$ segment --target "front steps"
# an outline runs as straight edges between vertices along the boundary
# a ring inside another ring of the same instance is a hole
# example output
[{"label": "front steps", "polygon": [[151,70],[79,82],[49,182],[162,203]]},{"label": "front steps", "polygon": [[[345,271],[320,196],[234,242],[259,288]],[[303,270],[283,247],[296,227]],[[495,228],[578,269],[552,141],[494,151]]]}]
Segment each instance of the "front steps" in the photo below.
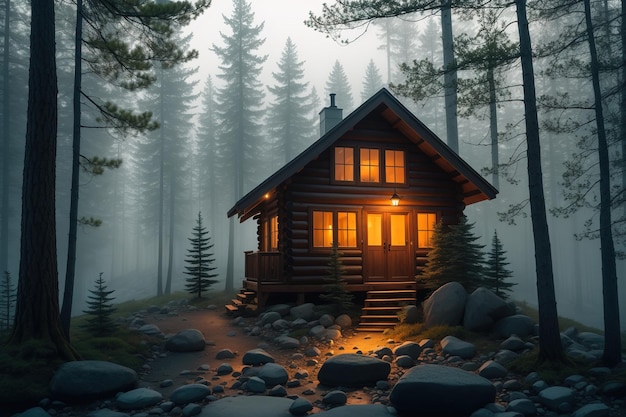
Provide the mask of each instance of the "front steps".
[{"label": "front steps", "polygon": [[231,304],[226,304],[225,307],[227,312],[235,316],[239,316],[243,315],[246,316],[255,314],[257,309],[256,292],[247,290],[242,288],[238,294],[237,294],[235,299],[231,300]]},{"label": "front steps", "polygon": [[398,315],[406,305],[416,305],[416,293],[414,288],[408,289],[374,290],[368,292],[365,300],[359,325],[356,330],[362,332],[381,332],[394,327],[401,322]]}]

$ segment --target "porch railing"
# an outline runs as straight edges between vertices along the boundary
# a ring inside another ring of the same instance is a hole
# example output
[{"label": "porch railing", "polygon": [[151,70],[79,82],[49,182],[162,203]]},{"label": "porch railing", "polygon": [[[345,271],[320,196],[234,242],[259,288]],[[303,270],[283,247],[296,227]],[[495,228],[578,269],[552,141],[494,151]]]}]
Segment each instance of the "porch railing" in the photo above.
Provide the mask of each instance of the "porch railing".
[{"label": "porch railing", "polygon": [[280,252],[271,252],[259,251],[255,252],[249,251],[245,251],[245,278],[261,282],[278,282],[282,281],[282,258]]}]

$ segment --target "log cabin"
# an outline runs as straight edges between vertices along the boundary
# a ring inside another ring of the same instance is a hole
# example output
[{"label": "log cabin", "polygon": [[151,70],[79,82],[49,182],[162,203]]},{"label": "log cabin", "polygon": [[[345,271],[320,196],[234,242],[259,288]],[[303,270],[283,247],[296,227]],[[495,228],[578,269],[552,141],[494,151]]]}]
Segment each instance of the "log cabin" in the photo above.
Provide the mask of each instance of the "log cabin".
[{"label": "log cabin", "polygon": [[418,287],[416,280],[425,264],[435,223],[456,224],[467,205],[495,198],[497,190],[482,177],[418,119],[384,87],[344,119],[331,93],[330,104],[320,112],[320,139],[239,200],[228,212],[229,217],[237,215],[241,222],[252,219],[257,221],[258,251],[245,252],[245,275],[241,292],[228,309],[236,311],[256,303],[256,308],[263,308],[272,294],[291,294],[301,303],[307,293],[322,294],[327,283],[329,261],[333,242],[337,243],[348,291],[360,293],[364,302],[360,323],[361,329],[376,331],[397,323],[399,310],[408,304],[415,304]]}]

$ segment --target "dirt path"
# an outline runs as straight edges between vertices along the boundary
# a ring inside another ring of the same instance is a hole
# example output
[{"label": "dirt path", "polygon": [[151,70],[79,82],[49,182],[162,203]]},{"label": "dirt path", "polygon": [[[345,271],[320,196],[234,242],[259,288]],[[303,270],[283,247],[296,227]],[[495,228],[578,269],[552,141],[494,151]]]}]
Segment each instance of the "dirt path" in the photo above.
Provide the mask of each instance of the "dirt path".
[{"label": "dirt path", "polygon": [[[221,385],[225,388],[224,396],[238,394],[242,391],[230,389],[237,379],[234,375],[217,376],[216,369],[221,363],[229,363],[237,373],[243,369],[242,357],[247,351],[261,346],[275,358],[276,362],[285,367],[292,381],[296,372],[304,370],[309,374],[308,378],[302,379],[300,386],[287,389],[289,395],[306,396],[314,405],[329,389],[318,386],[317,373],[325,358],[334,354],[362,352],[366,354],[379,346],[387,345],[388,341],[382,334],[367,334],[346,330],[342,339],[331,344],[312,340],[297,349],[283,350],[274,345],[271,341],[260,336],[250,336],[245,333],[243,326],[234,326],[232,317],[219,310],[200,310],[179,312],[177,316],[146,316],[146,322],[157,325],[164,334],[174,334],[183,329],[197,329],[203,333],[208,344],[206,350],[199,352],[181,353],[167,352],[149,363],[151,370],[142,377],[142,385],[160,391],[167,399],[174,389],[189,383],[207,381],[210,386]],[[371,393],[367,390],[356,390],[348,393],[348,404],[371,403]],[[312,346],[318,347],[322,354],[315,358],[318,364],[308,364],[312,358],[293,354],[302,353]],[[229,349],[236,353],[235,359],[216,359],[216,354],[223,349]],[[252,327],[257,320],[254,318],[246,318],[246,325]],[[173,380],[172,384],[166,388],[159,385],[165,380]],[[202,365],[208,365],[208,370],[201,370]]]}]

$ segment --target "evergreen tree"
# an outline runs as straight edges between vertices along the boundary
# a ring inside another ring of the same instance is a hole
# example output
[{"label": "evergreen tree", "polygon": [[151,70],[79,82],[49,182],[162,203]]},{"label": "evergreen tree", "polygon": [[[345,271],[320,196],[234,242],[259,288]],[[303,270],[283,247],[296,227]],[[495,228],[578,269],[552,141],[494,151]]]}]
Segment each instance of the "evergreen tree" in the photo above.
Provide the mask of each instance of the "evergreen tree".
[{"label": "evergreen tree", "polygon": [[7,271],[4,272],[4,278],[0,282],[0,330],[6,329],[10,329],[12,325],[11,321],[16,297],[15,288],[12,283],[10,273]]},{"label": "evergreen tree", "polygon": [[352,90],[346,74],[343,67],[337,59],[334,64],[331,73],[330,73],[325,86],[325,91],[327,96],[332,93],[336,94],[336,102],[338,107],[342,108],[345,115],[351,112],[354,108],[353,101]]},{"label": "evergreen tree", "polygon": [[267,87],[274,97],[269,107],[267,115],[267,125],[271,140],[270,149],[270,166],[276,169],[293,159],[299,153],[312,143],[315,130],[309,116],[310,103],[307,97],[308,83],[303,82],[304,72],[303,66],[304,62],[299,60],[295,44],[288,37],[278,65],[278,72],[273,72],[272,75],[277,84]]},{"label": "evergreen tree", "polygon": [[115,298],[110,296],[115,290],[108,290],[102,277],[103,273],[100,273],[98,278],[95,283],[95,290],[88,290],[92,295],[88,296],[87,306],[89,308],[83,312],[93,317],[88,318],[84,326],[87,331],[96,336],[105,336],[113,334],[117,329],[117,325],[111,316],[117,309],[111,303]]},{"label": "evergreen tree", "polygon": [[324,286],[328,292],[320,295],[320,299],[332,305],[336,314],[342,313],[353,307],[353,294],[347,290],[347,284],[343,277],[344,273],[341,261],[341,253],[338,253],[337,244],[333,242],[328,269],[329,275],[326,280],[329,283]]},{"label": "evergreen tree", "polygon": [[[263,85],[260,79],[263,64],[268,57],[254,54],[266,40],[260,37],[264,24],[255,25],[251,4],[243,0],[234,0],[232,17],[224,17],[226,25],[231,29],[231,34],[220,33],[224,46],[213,45],[212,49],[221,61],[219,78],[223,80],[225,86],[218,90],[217,94],[221,157],[229,163],[229,171],[224,173],[233,183],[232,202],[236,201],[243,197],[246,188],[258,175],[258,171],[263,165],[259,157],[261,153],[263,137],[260,122],[263,117],[263,102],[264,96]],[[234,288],[235,217],[229,219],[229,234],[227,268],[225,283],[225,291],[231,293]]]},{"label": "evergreen tree", "polygon": [[212,266],[215,260],[212,253],[209,252],[213,245],[210,241],[209,233],[203,225],[200,211],[198,215],[197,223],[193,230],[192,237],[188,238],[191,243],[191,249],[188,249],[188,254],[185,260],[186,264],[184,273],[188,275],[185,286],[188,292],[192,294],[197,294],[198,298],[202,298],[202,292],[207,290],[218,281],[214,279],[217,275],[210,272],[217,268]]},{"label": "evergreen tree", "polygon": [[474,224],[468,223],[464,215],[456,225],[446,225],[440,222],[435,225],[432,240],[432,248],[428,255],[428,260],[421,277],[427,289],[434,290],[449,282],[455,281],[461,283],[467,291],[472,292],[483,284],[483,254],[481,250],[485,247],[474,242],[479,238],[474,235],[472,231]]},{"label": "evergreen tree", "polygon": [[513,286],[518,284],[504,281],[513,275],[513,273],[505,267],[510,263],[507,263],[504,249],[496,231],[495,230],[492,240],[491,249],[487,256],[484,269],[484,276],[482,285],[491,290],[500,297],[506,299]]},{"label": "evergreen tree", "polygon": [[373,60],[370,60],[366,69],[365,77],[363,83],[363,89],[361,93],[361,99],[363,102],[370,98],[374,94],[384,86],[380,73],[378,69]]}]

